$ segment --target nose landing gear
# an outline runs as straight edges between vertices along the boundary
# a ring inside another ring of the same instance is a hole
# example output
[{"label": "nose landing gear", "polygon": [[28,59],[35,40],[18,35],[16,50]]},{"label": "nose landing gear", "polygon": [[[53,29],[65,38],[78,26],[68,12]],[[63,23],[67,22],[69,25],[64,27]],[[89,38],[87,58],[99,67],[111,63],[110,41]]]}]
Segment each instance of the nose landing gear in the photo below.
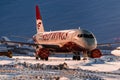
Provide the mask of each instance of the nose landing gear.
[{"label": "nose landing gear", "polygon": [[80,53],[79,52],[74,52],[73,59],[74,60],[81,60],[80,55]]},{"label": "nose landing gear", "polygon": [[83,51],[83,60],[87,60],[88,58],[88,56],[87,51]]}]

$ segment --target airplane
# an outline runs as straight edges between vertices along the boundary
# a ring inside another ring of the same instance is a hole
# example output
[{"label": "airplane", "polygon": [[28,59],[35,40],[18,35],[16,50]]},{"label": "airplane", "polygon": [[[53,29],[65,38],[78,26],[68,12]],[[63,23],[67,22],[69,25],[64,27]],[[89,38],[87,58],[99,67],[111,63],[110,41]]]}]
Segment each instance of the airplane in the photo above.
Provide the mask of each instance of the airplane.
[{"label": "airplane", "polygon": [[61,53],[71,53],[73,54],[73,58],[71,59],[75,60],[79,60],[81,59],[80,54],[83,54],[84,59],[85,61],[88,57],[93,58],[100,58],[102,55],[101,51],[98,49],[97,48],[98,45],[102,45],[100,46],[112,44],[114,43],[98,44],[97,45],[97,41],[96,38],[93,33],[87,30],[79,29],[72,29],[66,30],[52,31],[48,32],[44,30],[44,28],[43,24],[42,19],[38,5],[36,5],[36,27],[37,33],[34,35],[33,36],[34,43],[29,43],[13,41],[5,41],[1,40],[0,43],[13,43],[21,45],[26,45],[35,47],[35,56],[38,61],[39,57],[41,60],[48,60],[48,56],[49,57],[51,53],[56,53],[54,54]]},{"label": "airplane", "polygon": [[[18,44],[14,43],[3,43],[2,45],[6,46],[7,49],[13,52],[23,54],[29,54],[30,56],[33,55],[33,54],[35,51],[33,47],[26,45],[22,45],[22,46]],[[11,41],[8,37],[4,36],[2,36],[1,39],[3,41]]]},{"label": "airplane", "polygon": [[[12,43],[3,43],[3,46],[4,44],[7,48],[11,47],[9,48],[14,48],[18,46],[18,44]],[[3,41],[11,41],[8,37],[4,36],[3,35],[0,39]]]},{"label": "airplane", "polygon": [[33,37],[34,42],[37,44],[44,44],[44,46],[38,46],[38,49],[36,51],[36,59],[38,59],[40,57],[42,59],[48,60],[48,58],[50,54],[50,52],[55,53],[66,53],[70,52],[74,53],[73,60],[80,60],[80,52],[83,52],[84,57],[87,57],[87,52],[91,52],[89,53],[89,57],[91,57],[97,58],[101,57],[102,54],[99,49],[95,49],[97,46],[97,42],[95,37],[93,33],[86,30],[78,29],[63,30],[55,31],[46,32],[45,33],[44,28],[41,15],[40,14],[39,8],[40,7],[36,6],[36,20],[37,32]]}]

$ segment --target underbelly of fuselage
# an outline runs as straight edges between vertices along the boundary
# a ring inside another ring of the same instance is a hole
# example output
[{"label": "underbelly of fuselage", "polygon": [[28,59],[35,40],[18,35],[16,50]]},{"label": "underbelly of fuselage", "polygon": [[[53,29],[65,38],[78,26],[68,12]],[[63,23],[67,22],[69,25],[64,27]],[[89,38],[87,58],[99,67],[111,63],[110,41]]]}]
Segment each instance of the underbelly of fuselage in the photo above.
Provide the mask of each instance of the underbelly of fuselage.
[{"label": "underbelly of fuselage", "polygon": [[79,45],[73,42],[67,42],[67,43],[62,46],[62,47],[54,49],[53,52],[59,52],[57,53],[61,52],[65,53],[70,52],[78,52],[86,50],[86,49]]}]

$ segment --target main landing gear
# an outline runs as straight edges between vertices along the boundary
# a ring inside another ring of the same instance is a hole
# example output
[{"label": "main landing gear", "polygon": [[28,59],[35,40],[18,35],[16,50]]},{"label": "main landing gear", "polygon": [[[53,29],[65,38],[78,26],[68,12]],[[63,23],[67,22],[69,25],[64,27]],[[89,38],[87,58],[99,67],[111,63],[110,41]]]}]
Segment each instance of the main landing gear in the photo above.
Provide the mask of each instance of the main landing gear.
[{"label": "main landing gear", "polygon": [[[40,58],[42,60],[48,61],[48,57],[46,58]],[[36,57],[36,60],[39,60],[39,58],[40,57]]]},{"label": "main landing gear", "polygon": [[36,57],[36,60],[40,59],[38,58],[40,57]]},{"label": "main landing gear", "polygon": [[80,55],[80,53],[79,52],[74,52],[73,59],[74,60],[81,60]]},{"label": "main landing gear", "polygon": [[[73,59],[74,60],[81,60],[80,53],[81,52],[74,52]],[[88,56],[87,51],[83,51],[83,60],[87,60],[88,58]]]}]

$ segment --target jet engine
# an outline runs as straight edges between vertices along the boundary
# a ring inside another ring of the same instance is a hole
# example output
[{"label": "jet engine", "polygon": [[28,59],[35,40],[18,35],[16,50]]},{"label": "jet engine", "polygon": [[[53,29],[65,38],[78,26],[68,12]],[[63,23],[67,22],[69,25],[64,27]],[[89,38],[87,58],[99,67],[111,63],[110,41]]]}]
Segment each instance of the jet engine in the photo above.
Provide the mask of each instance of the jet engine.
[{"label": "jet engine", "polygon": [[44,48],[40,48],[37,52],[37,56],[40,57],[41,60],[48,60],[49,54],[50,54],[48,49]]},{"label": "jet engine", "polygon": [[95,49],[93,50],[89,53],[88,54],[89,57],[92,58],[100,58],[102,55],[101,51],[99,49]]}]

